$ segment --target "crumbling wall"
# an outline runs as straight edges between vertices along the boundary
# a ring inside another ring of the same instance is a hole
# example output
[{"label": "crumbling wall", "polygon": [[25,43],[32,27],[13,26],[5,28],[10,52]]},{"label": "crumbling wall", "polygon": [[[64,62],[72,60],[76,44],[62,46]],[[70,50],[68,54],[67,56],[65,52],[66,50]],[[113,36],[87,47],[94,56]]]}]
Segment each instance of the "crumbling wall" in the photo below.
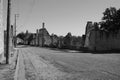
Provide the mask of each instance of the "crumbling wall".
[{"label": "crumbling wall", "polygon": [[113,50],[120,50],[120,29],[117,34],[113,32],[109,32],[109,33],[103,30],[100,30],[98,26],[99,25],[93,24],[91,28],[93,29],[89,30],[90,31],[86,33],[86,36],[85,43],[84,47],[86,47],[90,50],[96,51],[100,51]]},{"label": "crumbling wall", "polygon": [[[107,34],[104,30],[102,33],[99,31],[97,31],[96,40],[96,44],[95,45],[97,50],[120,50],[120,30],[117,34],[113,33],[109,33],[109,36],[108,33]],[[93,34],[94,34],[94,33],[93,32]]]}]

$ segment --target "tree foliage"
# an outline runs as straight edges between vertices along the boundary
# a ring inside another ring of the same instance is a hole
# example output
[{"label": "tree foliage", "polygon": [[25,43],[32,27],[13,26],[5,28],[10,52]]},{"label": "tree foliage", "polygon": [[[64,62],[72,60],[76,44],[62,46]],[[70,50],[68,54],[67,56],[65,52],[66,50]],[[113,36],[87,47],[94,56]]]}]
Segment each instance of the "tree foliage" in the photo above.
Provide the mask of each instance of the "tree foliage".
[{"label": "tree foliage", "polygon": [[30,43],[33,39],[33,34],[26,32],[28,33],[24,33],[22,32],[20,33],[16,36],[24,41],[27,41],[28,43],[29,45]]},{"label": "tree foliage", "polygon": [[17,37],[23,40],[25,40],[25,34],[22,32],[18,34]]},{"label": "tree foliage", "polygon": [[67,34],[64,38],[64,43],[65,47],[69,48],[71,43],[71,38],[72,36],[70,32],[68,33]]},{"label": "tree foliage", "polygon": [[101,28],[110,32],[113,31],[118,31],[120,28],[120,9],[117,10],[115,7],[109,7],[111,8],[106,8],[106,9],[103,13],[104,16],[102,17],[102,21],[100,22]]}]

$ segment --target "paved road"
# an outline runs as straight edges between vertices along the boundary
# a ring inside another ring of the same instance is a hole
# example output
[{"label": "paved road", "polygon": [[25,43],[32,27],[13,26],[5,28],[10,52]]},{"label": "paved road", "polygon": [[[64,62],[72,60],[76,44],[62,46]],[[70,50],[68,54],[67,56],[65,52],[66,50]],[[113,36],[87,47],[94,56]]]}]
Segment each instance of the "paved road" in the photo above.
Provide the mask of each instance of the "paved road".
[{"label": "paved road", "polygon": [[[49,78],[54,75],[57,74],[59,75],[64,74],[66,76],[71,76],[71,79],[65,79],[66,80],[120,80],[120,54],[97,54],[85,53],[81,53],[70,51],[65,51],[55,50],[47,48],[29,47],[21,47],[23,48],[19,48],[22,52],[25,60],[25,64],[27,64],[29,65],[26,65],[28,70],[28,72],[29,74],[31,70],[32,72],[30,73],[34,73],[34,77],[39,74],[40,77],[40,71],[36,71],[40,68],[37,67],[37,63],[40,67],[41,66],[42,62],[40,62],[42,58],[42,61],[45,60],[48,64],[53,65],[51,66],[56,68],[48,68],[52,70],[49,71],[49,73],[54,74],[52,75],[47,76],[48,74],[47,72],[46,76],[48,77],[50,77],[44,80],[59,80],[54,78],[49,79]],[[41,58],[41,59],[37,59],[37,57]],[[30,68],[30,65],[34,66]],[[60,80],[64,80],[64,79],[58,79]],[[45,69],[43,68],[42,68],[40,69]],[[31,64],[28,63],[33,63]],[[34,68],[36,69],[31,69]],[[43,76],[45,77],[45,75]],[[55,73],[56,72],[58,73]]]}]

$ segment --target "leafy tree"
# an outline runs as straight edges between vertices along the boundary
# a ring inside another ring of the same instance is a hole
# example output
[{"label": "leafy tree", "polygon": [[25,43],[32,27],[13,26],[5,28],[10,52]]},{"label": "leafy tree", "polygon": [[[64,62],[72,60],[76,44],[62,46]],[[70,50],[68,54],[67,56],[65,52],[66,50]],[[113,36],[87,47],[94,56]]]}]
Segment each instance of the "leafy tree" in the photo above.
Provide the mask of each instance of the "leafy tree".
[{"label": "leafy tree", "polygon": [[72,36],[70,32],[68,33],[67,34],[64,38],[64,44],[66,48],[69,48],[71,44],[71,38]]},{"label": "leafy tree", "polygon": [[116,8],[114,7],[109,7],[111,8],[106,8],[105,12],[103,12],[103,16],[104,15],[102,19],[106,21],[113,21],[117,12]]},{"label": "leafy tree", "polygon": [[118,10],[114,7],[109,7],[111,8],[107,8],[105,11],[104,13],[103,11],[103,15],[104,15],[102,19],[104,21],[100,22],[101,26],[101,28],[110,32],[112,31],[116,31],[120,28],[117,26],[120,26],[120,9]]},{"label": "leafy tree", "polygon": [[23,40],[24,42],[25,38],[25,34],[22,32],[18,34],[17,37]]},{"label": "leafy tree", "polygon": [[27,42],[28,46],[30,43],[33,39],[33,34],[29,33],[24,33],[22,32],[18,34],[17,37],[21,39],[25,42]]},{"label": "leafy tree", "polygon": [[114,18],[114,24],[115,24],[117,28],[115,29],[120,29],[120,9],[118,9],[116,14]]}]

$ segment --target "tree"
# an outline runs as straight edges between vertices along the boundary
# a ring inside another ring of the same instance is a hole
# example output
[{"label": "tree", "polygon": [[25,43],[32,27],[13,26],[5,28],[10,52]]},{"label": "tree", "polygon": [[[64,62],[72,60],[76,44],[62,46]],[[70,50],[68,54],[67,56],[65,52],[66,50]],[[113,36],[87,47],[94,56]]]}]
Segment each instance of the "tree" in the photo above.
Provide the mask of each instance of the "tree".
[{"label": "tree", "polygon": [[118,29],[119,31],[120,27],[120,9],[118,9],[114,18],[114,24],[116,25],[116,29]]},{"label": "tree", "polygon": [[117,14],[119,14],[119,10],[118,10],[114,7],[109,7],[111,8],[106,8],[105,12],[103,12],[104,17],[103,15],[102,19],[103,21],[101,23],[101,28],[110,32],[112,31],[116,31],[118,28],[118,21],[120,18],[117,20],[118,16],[120,16],[120,15]]},{"label": "tree", "polygon": [[113,21],[117,12],[116,8],[114,7],[109,7],[111,8],[106,8],[105,12],[103,12],[103,16],[104,15],[102,19],[102,20],[109,21]]},{"label": "tree", "polygon": [[72,36],[70,32],[68,33],[67,34],[64,38],[64,42],[65,48],[70,48],[71,42],[71,38]]},{"label": "tree", "polygon": [[17,37],[23,40],[24,42],[25,38],[25,33],[22,32],[18,34]]},{"label": "tree", "polygon": [[21,39],[25,42],[28,42],[26,44],[30,45],[30,43],[33,39],[33,34],[31,33],[27,33],[29,32],[25,33],[22,32],[18,34],[17,37]]}]

